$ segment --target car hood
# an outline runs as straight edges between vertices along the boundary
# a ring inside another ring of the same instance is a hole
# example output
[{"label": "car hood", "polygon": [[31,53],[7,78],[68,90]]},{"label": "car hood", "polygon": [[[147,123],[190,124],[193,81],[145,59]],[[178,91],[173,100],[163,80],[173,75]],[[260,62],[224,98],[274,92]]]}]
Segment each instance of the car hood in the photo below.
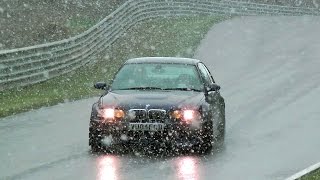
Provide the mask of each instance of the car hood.
[{"label": "car hood", "polygon": [[126,109],[169,109],[176,108],[193,107],[197,107],[204,98],[204,92],[184,91],[164,91],[158,90],[160,91],[138,90],[119,90],[110,92],[109,92],[100,99],[100,102],[103,107],[120,107]]}]

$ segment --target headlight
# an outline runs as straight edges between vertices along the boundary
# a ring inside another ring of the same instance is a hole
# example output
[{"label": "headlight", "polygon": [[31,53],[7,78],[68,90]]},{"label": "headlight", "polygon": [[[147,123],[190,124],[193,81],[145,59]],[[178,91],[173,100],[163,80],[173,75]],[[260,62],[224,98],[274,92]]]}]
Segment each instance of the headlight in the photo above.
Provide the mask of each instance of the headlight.
[{"label": "headlight", "polygon": [[199,120],[200,117],[200,113],[196,110],[191,110],[187,109],[185,110],[176,110],[171,113],[171,118],[176,119],[180,119],[178,120],[184,121],[188,123],[192,121]]},{"label": "headlight", "polygon": [[190,121],[196,118],[196,112],[193,110],[184,110],[183,113],[183,120],[186,121]]},{"label": "headlight", "polygon": [[125,114],[123,110],[119,109],[109,108],[105,108],[100,111],[100,117],[101,117],[106,120],[110,121],[111,120],[118,120],[124,118]]},{"label": "headlight", "polygon": [[103,110],[102,111],[102,117],[105,119],[113,119],[115,116],[114,117],[115,113],[114,109],[105,109]]}]

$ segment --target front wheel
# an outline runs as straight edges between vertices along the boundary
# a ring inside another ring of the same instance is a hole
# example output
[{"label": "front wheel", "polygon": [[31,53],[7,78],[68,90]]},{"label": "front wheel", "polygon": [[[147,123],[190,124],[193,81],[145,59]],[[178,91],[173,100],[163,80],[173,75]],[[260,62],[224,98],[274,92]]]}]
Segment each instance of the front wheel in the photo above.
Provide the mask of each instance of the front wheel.
[{"label": "front wheel", "polygon": [[217,138],[217,141],[221,143],[224,143],[225,135],[225,122],[221,122],[218,127],[219,134]]},{"label": "front wheel", "polygon": [[211,124],[207,126],[206,127],[201,134],[202,138],[201,137],[202,141],[200,144],[199,149],[200,153],[205,154],[210,153],[213,147],[214,139],[213,131],[212,126],[212,124]]},{"label": "front wheel", "polygon": [[223,108],[220,113],[220,120],[221,120],[218,126],[219,136],[218,134],[217,140],[222,143],[224,143],[225,135],[225,128],[226,124],[225,117],[225,106],[223,106]]}]

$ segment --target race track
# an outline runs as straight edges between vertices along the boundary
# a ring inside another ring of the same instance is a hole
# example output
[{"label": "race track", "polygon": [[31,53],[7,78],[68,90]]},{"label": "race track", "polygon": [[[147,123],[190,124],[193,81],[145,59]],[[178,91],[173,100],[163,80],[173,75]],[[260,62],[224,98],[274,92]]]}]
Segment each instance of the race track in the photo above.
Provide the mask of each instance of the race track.
[{"label": "race track", "polygon": [[221,93],[225,97],[226,107],[227,129],[225,147],[205,156],[191,156],[183,155],[174,157],[154,158],[136,156],[132,154],[120,156],[110,155],[90,155],[87,143],[89,114],[91,105],[97,98],[89,99],[62,104],[0,119],[0,179],[28,179],[32,180],[53,179],[77,179],[81,180],[98,179],[177,179],[181,180],[192,179],[204,179],[231,180],[238,179],[255,180],[284,179],[299,170],[320,161],[320,131],[320,37],[320,17],[243,17],[230,20],[216,25],[209,32],[201,44],[197,52],[196,58],[202,59],[208,66],[214,76],[216,82],[222,86]]}]

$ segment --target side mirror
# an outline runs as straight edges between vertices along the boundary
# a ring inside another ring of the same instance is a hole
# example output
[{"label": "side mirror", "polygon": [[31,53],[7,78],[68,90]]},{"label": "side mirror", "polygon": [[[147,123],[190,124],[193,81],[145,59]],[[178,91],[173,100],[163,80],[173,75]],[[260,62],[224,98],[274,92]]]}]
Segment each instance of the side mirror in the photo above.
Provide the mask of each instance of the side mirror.
[{"label": "side mirror", "polygon": [[221,87],[215,83],[211,83],[213,84],[208,85],[207,90],[210,91],[217,91],[221,89]]},{"label": "side mirror", "polygon": [[107,84],[104,82],[96,82],[98,83],[94,84],[94,88],[98,89],[107,90]]}]

